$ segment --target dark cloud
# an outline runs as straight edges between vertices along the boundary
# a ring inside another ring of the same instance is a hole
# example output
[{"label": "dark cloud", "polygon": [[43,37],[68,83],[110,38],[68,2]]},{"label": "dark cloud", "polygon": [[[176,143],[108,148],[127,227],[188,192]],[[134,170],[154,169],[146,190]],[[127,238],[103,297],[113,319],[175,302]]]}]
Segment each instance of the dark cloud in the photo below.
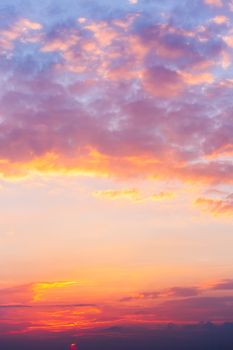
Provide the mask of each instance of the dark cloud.
[{"label": "dark cloud", "polygon": [[202,291],[198,288],[194,287],[174,287],[168,290],[168,294],[175,297],[185,297],[196,296],[200,294],[201,292]]},{"label": "dark cloud", "polygon": [[227,321],[232,322],[233,320],[233,296],[212,297],[210,296],[198,296],[200,297],[195,297],[176,299],[169,300],[162,302],[160,302],[157,306],[145,308],[138,308],[135,314],[141,315],[147,315],[151,318],[155,320],[161,321],[170,319],[182,322],[195,322],[206,321],[223,322]]},{"label": "dark cloud", "polygon": [[0,309],[18,309],[31,308],[31,306],[29,305],[0,305]]},{"label": "dark cloud", "polygon": [[214,290],[232,291],[233,289],[233,279],[227,279],[220,281],[215,284],[212,288]]},{"label": "dark cloud", "polygon": [[136,300],[151,299],[158,299],[162,297],[169,297],[180,298],[178,297],[184,298],[182,297],[198,296],[202,291],[200,288],[196,287],[171,287],[171,288],[154,291],[149,291],[145,292],[135,293],[135,295],[129,296],[124,297],[119,300],[122,302],[128,302]]},{"label": "dark cloud", "polygon": [[85,350],[97,349],[105,350],[109,349],[116,350],[120,349],[125,350],[135,350],[146,349],[151,350],[155,349],[162,350],[184,350],[188,348],[190,350],[204,350],[208,349],[215,350],[231,350],[233,339],[233,326],[231,323],[218,326],[210,323],[176,326],[171,324],[149,330],[143,327],[126,327],[122,326],[117,328],[117,334],[108,335],[108,330],[102,329],[100,333],[92,336],[86,337],[69,334],[63,335],[57,334],[52,337],[42,336],[27,337],[23,336],[0,337],[0,346],[5,350],[13,350],[17,349],[28,350],[32,349],[39,350],[68,350],[69,346],[72,342],[77,343],[79,348]]}]

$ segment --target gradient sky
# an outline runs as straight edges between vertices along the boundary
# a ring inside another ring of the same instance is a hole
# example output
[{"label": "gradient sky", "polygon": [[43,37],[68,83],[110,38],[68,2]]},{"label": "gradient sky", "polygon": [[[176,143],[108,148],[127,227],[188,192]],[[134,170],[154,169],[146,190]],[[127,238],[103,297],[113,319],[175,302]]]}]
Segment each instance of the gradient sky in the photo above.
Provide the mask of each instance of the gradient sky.
[{"label": "gradient sky", "polygon": [[142,326],[148,330],[170,322],[180,324],[211,321],[216,323],[233,322],[233,161],[233,0],[116,0],[1,0],[0,7],[0,264],[0,335],[70,333],[81,336],[109,327]]}]

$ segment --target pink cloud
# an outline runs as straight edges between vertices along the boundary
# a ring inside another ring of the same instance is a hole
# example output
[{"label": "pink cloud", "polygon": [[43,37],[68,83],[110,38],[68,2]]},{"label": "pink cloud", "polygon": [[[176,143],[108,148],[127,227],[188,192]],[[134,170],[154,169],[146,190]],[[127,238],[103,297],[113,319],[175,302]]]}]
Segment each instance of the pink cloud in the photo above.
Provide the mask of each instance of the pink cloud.
[{"label": "pink cloud", "polygon": [[39,34],[37,33],[42,29],[42,25],[39,23],[28,20],[30,19],[25,18],[21,18],[16,22],[6,29],[2,29],[0,32],[1,36],[0,41],[0,46],[1,50],[12,50],[14,46],[14,42],[17,40],[21,40],[23,42],[36,42],[40,40],[41,38]]},{"label": "pink cloud", "polygon": [[71,47],[76,45],[78,40],[78,35],[74,33],[73,35],[71,32],[67,38],[63,38],[57,37],[59,38],[53,38],[47,41],[41,50],[44,52],[48,52],[59,51],[64,52],[68,51]]},{"label": "pink cloud", "polygon": [[[52,60],[44,72],[35,66],[33,75],[28,65],[15,67],[15,63],[7,63],[8,68],[12,73],[7,76],[0,94],[1,104],[0,113],[3,117],[0,129],[2,137],[0,141],[0,169],[3,176],[22,176],[34,171],[45,172],[80,173],[119,177],[152,177],[160,179],[170,178],[188,182],[217,183],[232,183],[231,169],[232,165],[224,157],[230,154],[232,147],[231,129],[229,125],[231,110],[227,111],[216,96],[228,97],[230,86],[216,81],[215,70],[222,66],[222,54],[229,54],[223,38],[217,42],[210,39],[211,30],[217,31],[207,22],[203,30],[198,27],[192,31],[169,24],[150,24],[137,28],[137,21],[141,18],[138,14],[119,19],[100,21],[78,20],[69,27],[64,26],[48,34],[43,33],[39,49],[42,56]],[[40,24],[23,20],[10,31],[14,33],[14,40],[21,40],[21,29],[13,29],[26,27],[26,32],[43,30]],[[216,113],[222,107],[222,113]]]},{"label": "pink cloud", "polygon": [[151,94],[158,97],[174,97],[180,94],[184,86],[183,82],[178,73],[164,67],[155,66],[147,69],[143,75],[143,84],[145,89]]},{"label": "pink cloud", "polygon": [[222,0],[204,0],[204,3],[208,5],[219,7],[222,7],[223,5],[223,4]]}]

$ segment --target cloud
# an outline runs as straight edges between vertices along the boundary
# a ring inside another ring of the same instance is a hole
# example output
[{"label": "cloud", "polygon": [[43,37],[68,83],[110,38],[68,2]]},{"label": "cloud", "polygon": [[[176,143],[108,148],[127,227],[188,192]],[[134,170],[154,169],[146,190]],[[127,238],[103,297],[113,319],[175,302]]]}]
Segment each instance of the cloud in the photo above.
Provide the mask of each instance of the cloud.
[{"label": "cloud", "polygon": [[223,16],[215,16],[212,20],[213,23],[219,24],[219,25],[228,23],[229,22],[229,18],[225,16],[221,15]]},{"label": "cloud", "polygon": [[134,201],[139,201],[141,200],[141,196],[139,191],[138,190],[133,188],[134,189],[116,190],[112,190],[98,191],[93,193],[94,196],[105,199],[109,199],[113,200],[120,199],[128,199]]},{"label": "cloud", "polygon": [[16,41],[21,41],[25,43],[30,43],[36,42],[40,40],[40,36],[38,36],[38,31],[42,30],[42,26],[41,24],[37,22],[33,22],[30,20],[26,18],[21,18],[10,26],[8,28],[2,29],[0,31],[1,38],[0,39],[0,50],[4,52],[4,50],[6,51],[11,50],[14,48]]},{"label": "cloud", "polygon": [[204,0],[205,4],[214,6],[218,7],[222,7],[223,5],[223,4],[222,0]]},{"label": "cloud", "polygon": [[[186,298],[195,297],[199,298],[201,295],[201,298],[205,298],[206,294],[211,301],[211,297],[215,298],[216,296],[208,296],[208,293],[211,293],[221,291],[233,291],[233,279],[224,279],[216,282],[212,284],[196,286],[176,286],[168,288],[161,289],[149,291],[140,292],[120,298],[120,302],[128,302],[150,300],[154,299],[159,302],[165,298],[171,300],[172,303],[174,298],[176,300],[180,298],[183,300]],[[220,296],[217,294],[217,298]]]},{"label": "cloud", "polygon": [[[208,321],[219,322],[232,321],[233,295],[232,296],[233,286],[233,279],[223,279],[212,284],[196,286],[177,286],[156,290],[133,293],[130,295],[123,297],[119,300],[122,304],[130,305],[130,313],[137,315],[142,315],[143,319],[158,322],[173,320],[173,322],[193,322]],[[225,296],[224,293],[228,292]]]},{"label": "cloud", "polygon": [[149,299],[156,299],[160,297],[161,295],[162,294],[158,291],[152,291],[150,292],[146,292],[136,293],[130,296],[127,296],[120,299],[121,302],[128,302],[140,300]]},{"label": "cloud", "polygon": [[0,309],[20,309],[31,308],[31,306],[29,305],[19,305],[21,304],[17,305],[16,303],[16,305],[12,304],[13,305],[0,305]]},{"label": "cloud", "polygon": [[1,334],[7,334],[34,333],[43,332],[43,334],[51,332],[64,332],[68,330],[72,330],[76,324],[85,328],[85,325],[90,324],[92,320],[101,314],[101,307],[95,303],[91,302],[81,302],[79,294],[78,299],[76,303],[78,292],[77,287],[81,282],[69,281],[57,281],[55,282],[40,282],[0,289],[0,307],[1,311],[0,316],[0,322]]},{"label": "cloud", "polygon": [[46,292],[52,289],[53,291],[53,289],[57,290],[61,288],[66,288],[79,285],[80,283],[81,282],[73,281],[62,281],[60,282],[43,282],[35,283],[32,288],[33,292],[33,302],[37,302],[43,300],[43,299],[46,294]]},{"label": "cloud", "polygon": [[1,289],[0,290],[0,299],[2,307],[4,306],[4,305],[8,307],[20,305],[24,306],[31,302],[32,296],[32,284],[27,284],[23,285],[17,286]]},{"label": "cloud", "polygon": [[200,288],[196,287],[170,287],[172,288],[162,289],[163,290],[149,291],[143,292],[132,294],[134,295],[124,297],[119,300],[122,302],[128,302],[140,300],[151,300],[155,299],[159,300],[162,298],[181,298],[193,296],[198,296],[202,292]]},{"label": "cloud", "polygon": [[210,320],[216,322],[232,321],[233,296],[213,297],[208,296],[206,297],[188,298],[177,300],[166,301],[162,303],[157,307],[155,307],[153,311],[155,315],[159,315],[161,319],[174,319],[185,322],[190,321],[194,322],[203,321],[208,321]]},{"label": "cloud", "polygon": [[[46,287],[47,293],[44,297],[36,301],[33,300],[35,284],[24,286],[18,286],[0,290],[0,296],[1,302],[4,301],[4,295],[8,292],[9,300],[19,300],[8,304],[7,299],[0,306],[1,311],[0,316],[0,326],[3,334],[24,334],[29,333],[33,334],[44,333],[61,333],[73,332],[78,326],[79,332],[97,332],[104,328],[105,329],[121,325],[126,325],[129,327],[136,325],[145,327],[145,331],[160,323],[172,322],[176,323],[208,321],[219,322],[232,321],[232,315],[233,299],[232,292],[233,288],[231,279],[227,279],[218,281],[210,285],[204,286],[173,286],[168,288],[138,292],[122,297],[119,301],[115,300],[98,303],[93,303],[89,297],[87,303],[71,303],[71,294],[66,292],[67,287],[71,292],[73,284],[61,282],[51,283],[37,283]],[[63,299],[59,299],[59,289],[62,289]],[[77,290],[75,290],[72,298],[72,302],[77,296]],[[49,292],[54,290],[54,294],[49,294]],[[27,292],[27,298],[24,297]]]},{"label": "cloud", "polygon": [[48,293],[52,292],[56,294],[56,299],[58,301],[59,291],[64,291],[64,289],[70,289],[73,287],[79,286],[82,283],[79,281],[57,281],[55,282],[41,282],[25,284],[25,285],[14,286],[7,288],[0,289],[0,295],[1,307],[24,307],[31,306],[34,304],[39,304],[42,302],[47,301],[47,297],[50,297],[49,301],[55,294],[51,295]]},{"label": "cloud", "polygon": [[143,76],[143,83],[146,90],[153,95],[159,97],[175,97],[181,93],[184,86],[183,82],[181,78],[177,72],[161,66],[155,66],[147,69]]},{"label": "cloud", "polygon": [[175,325],[171,323],[158,326],[151,326],[149,330],[143,325],[136,325],[129,326],[122,324],[107,327],[103,327],[96,331],[91,330],[77,334],[71,331],[64,333],[60,333],[53,337],[49,334],[44,334],[43,337],[39,333],[34,335],[25,341],[25,335],[19,336],[15,336],[1,337],[0,341],[3,349],[8,347],[13,348],[33,349],[38,350],[55,350],[64,344],[64,348],[68,348],[67,344],[70,344],[71,340],[79,346],[89,348],[95,348],[105,350],[111,349],[116,350],[120,348],[123,350],[129,350],[145,348],[149,350],[156,348],[167,350],[171,349],[176,350],[187,348],[191,350],[200,349],[205,349],[207,343],[210,349],[217,350],[220,346],[222,350],[229,350],[232,338],[232,324],[228,323],[221,325],[214,324],[210,322],[205,322],[196,324]]},{"label": "cloud", "polygon": [[174,287],[169,290],[168,291],[169,296],[178,297],[185,297],[196,296],[200,294],[201,292],[201,290],[199,288],[195,287]]},{"label": "cloud", "polygon": [[43,47],[41,48],[42,52],[56,52],[54,51],[66,52],[70,49],[77,44],[78,39],[78,35],[72,32],[68,34],[67,37],[62,38],[61,36],[58,36],[58,38],[55,37],[48,40],[47,41]]},{"label": "cloud", "polygon": [[223,199],[202,198],[198,198],[195,203],[198,206],[209,212],[215,216],[223,215],[232,216],[233,212],[233,195],[231,194],[229,195]]},{"label": "cloud", "polygon": [[154,201],[169,200],[173,199],[175,197],[175,193],[171,192],[159,192],[161,193],[157,193],[153,194],[150,198],[152,198],[150,199]]},{"label": "cloud", "polygon": [[226,279],[218,282],[214,285],[213,285],[212,289],[215,290],[223,290],[228,291],[226,290],[232,291],[233,289],[233,280],[231,279]]},{"label": "cloud", "polygon": [[[219,22],[223,22],[224,15],[211,17],[207,11],[199,23],[192,22],[189,29],[182,21],[182,15],[176,23],[177,15],[176,10],[169,12],[172,20],[153,14],[137,13],[131,5],[124,13],[117,13],[115,17],[97,18],[81,14],[65,22],[54,23],[49,29],[42,22],[22,17],[1,29],[4,39],[9,35],[10,53],[1,55],[0,72],[4,78],[0,95],[1,106],[0,115],[0,174],[5,177],[24,177],[38,172],[43,174],[58,173],[65,175],[78,174],[119,178],[151,178],[165,181],[169,179],[188,183],[219,184],[232,184],[232,162],[229,158],[232,148],[231,88],[224,77],[231,68],[231,47],[225,43],[231,34],[228,26],[219,26]],[[105,193],[105,197],[114,197],[114,193]],[[187,10],[181,5],[181,14]],[[33,41],[33,35],[37,37],[37,42]]]},{"label": "cloud", "polygon": [[154,201],[164,201],[173,199],[176,195],[172,192],[165,192],[167,191],[152,194],[150,197],[150,195],[142,194],[139,190],[135,188],[130,188],[132,189],[109,190],[99,191],[93,193],[93,196],[104,199],[114,200],[123,199],[127,199],[136,202],[143,202],[151,200]]}]

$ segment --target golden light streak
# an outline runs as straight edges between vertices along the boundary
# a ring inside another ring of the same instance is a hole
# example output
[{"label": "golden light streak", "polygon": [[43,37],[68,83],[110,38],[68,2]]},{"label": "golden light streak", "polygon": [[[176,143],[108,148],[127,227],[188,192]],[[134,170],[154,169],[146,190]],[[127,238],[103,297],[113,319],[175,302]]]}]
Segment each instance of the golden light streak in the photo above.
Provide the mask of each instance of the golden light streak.
[{"label": "golden light streak", "polygon": [[37,284],[33,285],[33,289],[32,289],[34,294],[33,297],[33,302],[37,302],[43,300],[43,297],[46,291],[48,290],[55,289],[64,288],[77,285],[79,285],[82,283],[75,281],[66,281],[62,282],[53,282],[47,283],[49,282],[43,283],[35,283]]}]

